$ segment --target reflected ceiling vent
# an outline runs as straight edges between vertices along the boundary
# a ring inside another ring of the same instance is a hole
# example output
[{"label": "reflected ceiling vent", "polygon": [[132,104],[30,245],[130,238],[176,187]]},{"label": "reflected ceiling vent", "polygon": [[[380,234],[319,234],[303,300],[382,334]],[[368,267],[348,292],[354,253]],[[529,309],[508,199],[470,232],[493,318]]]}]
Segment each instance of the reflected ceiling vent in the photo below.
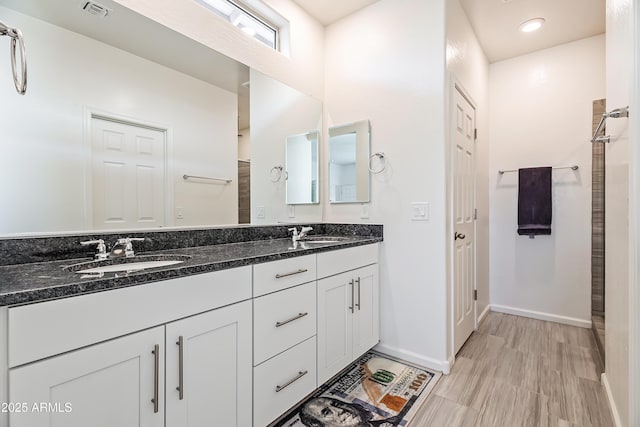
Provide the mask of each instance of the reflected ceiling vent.
[{"label": "reflected ceiling vent", "polygon": [[86,12],[90,14],[102,18],[106,18],[110,13],[112,11],[108,8],[98,3],[90,1],[83,1],[82,4],[82,9]]}]

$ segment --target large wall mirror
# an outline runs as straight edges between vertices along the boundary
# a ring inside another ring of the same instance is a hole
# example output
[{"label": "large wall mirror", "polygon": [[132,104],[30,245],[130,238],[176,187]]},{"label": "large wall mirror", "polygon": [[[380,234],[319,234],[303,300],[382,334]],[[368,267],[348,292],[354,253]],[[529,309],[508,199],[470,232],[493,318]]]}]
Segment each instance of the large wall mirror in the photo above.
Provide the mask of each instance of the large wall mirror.
[{"label": "large wall mirror", "polygon": [[370,145],[370,122],[366,120],[349,124],[331,127],[329,129],[329,203],[365,203],[370,201],[370,180],[369,167]]},{"label": "large wall mirror", "polygon": [[[0,216],[0,236],[86,231],[224,225],[252,222],[275,222],[288,219],[284,190],[258,203],[270,214],[256,221],[253,203],[270,183],[269,170],[275,164],[285,164],[285,136],[321,128],[322,103],[237,62],[109,0],[100,2],[113,11],[104,19],[83,11],[78,0],[0,0],[0,19],[8,25],[22,29],[26,41],[29,78],[28,93],[21,97],[13,91],[9,55],[0,55],[0,151],[0,178],[4,210]],[[293,117],[262,107],[269,104],[276,105],[284,100],[313,105],[304,115],[316,115],[298,127],[289,126]],[[263,138],[260,129],[283,129],[277,138]],[[254,108],[251,104],[253,87],[261,94]],[[263,152],[278,152],[278,158],[261,159]],[[321,221],[321,209],[309,213],[310,218]],[[9,40],[0,39],[0,50],[7,50]]]},{"label": "large wall mirror", "polygon": [[311,204],[315,204],[319,203],[318,179],[318,156],[319,134],[318,130],[310,132],[289,136],[286,141],[286,201],[288,205]]}]

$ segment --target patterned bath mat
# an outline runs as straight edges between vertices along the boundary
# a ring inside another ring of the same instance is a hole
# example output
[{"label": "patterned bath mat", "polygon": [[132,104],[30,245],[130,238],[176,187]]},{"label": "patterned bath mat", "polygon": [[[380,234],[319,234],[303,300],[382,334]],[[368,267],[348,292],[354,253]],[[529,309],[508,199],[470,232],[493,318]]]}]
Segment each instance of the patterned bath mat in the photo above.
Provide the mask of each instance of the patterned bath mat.
[{"label": "patterned bath mat", "polygon": [[418,367],[371,350],[349,366],[344,371],[314,392],[311,396],[273,424],[271,427],[378,427],[406,426],[435,385],[441,374]]}]

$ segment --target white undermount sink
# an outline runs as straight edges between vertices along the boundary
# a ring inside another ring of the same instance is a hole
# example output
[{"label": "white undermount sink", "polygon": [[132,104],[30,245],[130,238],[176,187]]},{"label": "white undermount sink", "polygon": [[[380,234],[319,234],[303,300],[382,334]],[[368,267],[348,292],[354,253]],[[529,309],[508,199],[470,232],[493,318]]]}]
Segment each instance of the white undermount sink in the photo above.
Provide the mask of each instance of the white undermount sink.
[{"label": "white undermount sink", "polygon": [[191,257],[187,255],[143,255],[127,258],[118,258],[99,261],[93,261],[66,266],[64,269],[70,272],[81,274],[88,274],[101,275],[107,273],[128,272],[132,272],[149,269],[164,267],[179,264],[184,262]]},{"label": "white undermount sink", "polygon": [[185,260],[166,260],[164,261],[149,261],[135,262],[123,264],[108,265],[104,266],[88,268],[75,271],[75,273],[89,274],[104,273],[128,271],[137,271],[146,269],[163,267],[183,263]]},{"label": "white undermount sink", "polygon": [[320,244],[339,243],[348,239],[341,236],[334,236],[312,235],[310,236],[306,236],[298,240],[300,243],[309,244]]}]

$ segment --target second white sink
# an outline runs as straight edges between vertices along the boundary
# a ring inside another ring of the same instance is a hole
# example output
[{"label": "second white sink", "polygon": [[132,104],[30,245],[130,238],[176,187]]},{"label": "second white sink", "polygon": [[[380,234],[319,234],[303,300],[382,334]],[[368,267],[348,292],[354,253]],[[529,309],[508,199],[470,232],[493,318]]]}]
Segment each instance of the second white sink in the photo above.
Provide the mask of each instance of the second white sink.
[{"label": "second white sink", "polygon": [[168,266],[183,263],[185,260],[160,260],[156,261],[151,261],[133,262],[121,264],[108,265],[84,269],[75,271],[75,273],[86,274],[92,274],[116,272],[129,271],[127,272]]}]

